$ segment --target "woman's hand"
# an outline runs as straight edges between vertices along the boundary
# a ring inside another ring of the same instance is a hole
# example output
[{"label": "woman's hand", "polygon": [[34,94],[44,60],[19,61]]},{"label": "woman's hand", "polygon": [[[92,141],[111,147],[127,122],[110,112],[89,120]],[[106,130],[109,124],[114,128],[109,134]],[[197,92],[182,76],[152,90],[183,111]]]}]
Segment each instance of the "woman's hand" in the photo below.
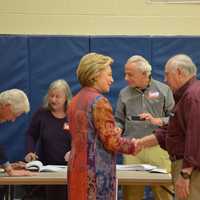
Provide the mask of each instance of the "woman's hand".
[{"label": "woman's hand", "polygon": [[31,152],[29,153],[25,156],[25,161],[28,162],[35,160],[39,159],[38,158],[38,155],[37,157],[36,153]]},{"label": "woman's hand", "polygon": [[70,151],[69,151],[65,154],[64,158],[66,162],[68,162],[70,154]]}]

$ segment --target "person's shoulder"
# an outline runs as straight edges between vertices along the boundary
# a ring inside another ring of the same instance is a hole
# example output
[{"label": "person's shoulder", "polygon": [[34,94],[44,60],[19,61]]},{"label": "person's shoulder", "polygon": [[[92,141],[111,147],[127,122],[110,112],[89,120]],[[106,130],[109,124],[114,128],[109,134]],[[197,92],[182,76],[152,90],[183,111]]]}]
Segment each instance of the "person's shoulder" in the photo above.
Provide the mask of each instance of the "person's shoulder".
[{"label": "person's shoulder", "polygon": [[200,80],[197,79],[193,81],[192,87],[196,89],[197,88],[199,88],[200,90]]},{"label": "person's shoulder", "polygon": [[158,86],[168,87],[168,85],[167,84],[163,82],[158,80],[153,79],[151,80],[153,84],[160,85]]},{"label": "person's shoulder", "polygon": [[196,80],[194,81],[193,81],[191,85],[190,85],[186,91],[187,96],[193,97],[193,99],[196,95],[199,100],[200,90],[200,80]]},{"label": "person's shoulder", "polygon": [[[130,93],[131,89],[131,87],[129,86],[127,86],[123,88],[120,90],[120,95],[124,95]],[[133,88],[132,87],[132,89],[133,89]]]},{"label": "person's shoulder", "polygon": [[34,116],[39,116],[37,117],[41,116],[40,117],[42,116],[49,115],[49,112],[51,112],[47,109],[43,107],[39,107],[34,114]]},{"label": "person's shoulder", "polygon": [[108,109],[108,110],[112,110],[112,106],[110,102],[106,97],[102,95],[103,96],[99,96],[97,97],[95,103],[94,101],[94,106],[97,108],[99,108],[103,110]]},{"label": "person's shoulder", "polygon": [[151,80],[152,84],[153,85],[154,85],[162,91],[165,90],[169,90],[170,89],[168,85],[160,81],[153,79]]},{"label": "person's shoulder", "polygon": [[100,102],[109,103],[109,101],[105,96],[101,94],[102,95],[97,95],[94,99],[94,103]]}]

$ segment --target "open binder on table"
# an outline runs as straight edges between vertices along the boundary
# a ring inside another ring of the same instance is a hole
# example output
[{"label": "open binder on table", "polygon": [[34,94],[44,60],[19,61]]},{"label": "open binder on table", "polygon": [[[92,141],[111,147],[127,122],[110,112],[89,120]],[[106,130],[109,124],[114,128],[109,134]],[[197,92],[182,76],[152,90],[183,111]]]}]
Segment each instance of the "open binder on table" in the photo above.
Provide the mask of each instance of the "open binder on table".
[{"label": "open binder on table", "polygon": [[26,169],[32,171],[47,172],[56,172],[61,171],[67,169],[67,166],[63,165],[43,165],[43,163],[42,162],[38,160],[33,160],[35,161],[28,162],[25,166]]}]

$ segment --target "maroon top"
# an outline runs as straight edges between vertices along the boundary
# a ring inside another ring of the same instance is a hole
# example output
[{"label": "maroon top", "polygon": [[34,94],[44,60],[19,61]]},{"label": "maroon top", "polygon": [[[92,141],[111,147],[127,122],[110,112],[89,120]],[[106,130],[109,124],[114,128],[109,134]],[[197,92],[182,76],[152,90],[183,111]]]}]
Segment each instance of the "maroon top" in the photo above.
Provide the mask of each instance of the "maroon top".
[{"label": "maroon top", "polygon": [[191,79],[178,90],[174,93],[175,102],[175,106],[171,114],[168,126],[162,127],[164,128],[157,129],[155,133],[159,143],[162,148],[166,149],[171,157],[175,156],[180,159],[183,158],[183,168],[192,167],[200,169],[200,81],[194,77]]}]

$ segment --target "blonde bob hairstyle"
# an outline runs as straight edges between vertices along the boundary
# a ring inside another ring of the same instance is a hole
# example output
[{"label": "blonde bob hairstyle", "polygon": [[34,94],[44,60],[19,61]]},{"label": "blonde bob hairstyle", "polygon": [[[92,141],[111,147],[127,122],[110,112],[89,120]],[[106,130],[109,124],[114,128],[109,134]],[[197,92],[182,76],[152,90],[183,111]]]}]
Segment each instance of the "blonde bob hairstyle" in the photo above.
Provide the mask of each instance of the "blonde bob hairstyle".
[{"label": "blonde bob hairstyle", "polygon": [[77,76],[78,79],[82,87],[87,86],[93,86],[95,82],[101,71],[105,70],[107,67],[113,63],[113,59],[111,57],[96,53],[89,53],[82,57],[79,64],[76,72]]}]

